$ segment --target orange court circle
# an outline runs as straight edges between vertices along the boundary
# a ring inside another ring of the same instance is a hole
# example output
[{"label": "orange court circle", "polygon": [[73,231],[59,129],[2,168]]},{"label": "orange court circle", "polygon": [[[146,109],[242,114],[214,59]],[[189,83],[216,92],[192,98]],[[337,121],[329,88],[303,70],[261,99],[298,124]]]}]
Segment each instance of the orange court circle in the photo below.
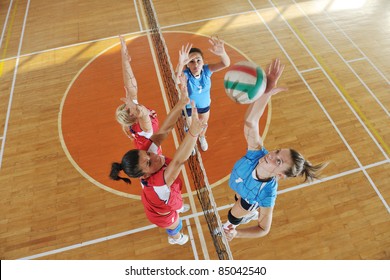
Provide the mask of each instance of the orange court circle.
[{"label": "orange court circle", "polygon": [[[101,53],[86,64],[73,80],[63,98],[59,116],[59,131],[61,143],[68,158],[73,165],[84,177],[97,186],[115,194],[131,198],[140,199],[141,188],[138,179],[132,179],[132,184],[128,185],[121,181],[114,181],[108,178],[112,162],[120,162],[123,154],[134,147],[132,141],[124,135],[120,126],[115,119],[115,110],[121,103],[120,98],[125,95],[121,64],[120,44],[118,38],[118,43]],[[246,144],[243,134],[243,120],[247,105],[236,104],[227,97],[223,87],[224,70],[213,74],[211,95],[212,103],[207,138],[209,145],[209,150],[201,154],[208,179],[211,185],[224,181],[228,177],[235,162],[245,154]],[[131,64],[138,83],[138,98],[140,103],[157,111],[160,124],[164,121],[167,113],[158,80],[158,66],[155,65],[146,34],[126,41],[131,60]],[[163,32],[173,66],[176,67],[178,52],[182,45],[189,42],[203,51],[205,63],[212,63],[220,59],[208,51],[209,44],[207,36],[192,33],[174,32]],[[248,60],[240,51],[225,43],[225,48],[231,59],[231,64],[244,60]],[[163,145],[163,152],[165,156],[172,158],[175,151],[174,138],[170,135]],[[264,138],[269,121],[268,105],[260,123],[261,132]]]}]

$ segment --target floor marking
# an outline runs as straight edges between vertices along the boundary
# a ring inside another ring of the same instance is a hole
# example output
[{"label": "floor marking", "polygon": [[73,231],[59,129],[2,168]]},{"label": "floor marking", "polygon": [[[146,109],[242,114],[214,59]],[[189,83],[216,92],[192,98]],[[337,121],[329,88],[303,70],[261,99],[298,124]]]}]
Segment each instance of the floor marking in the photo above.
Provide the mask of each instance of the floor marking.
[{"label": "floor marking", "polygon": [[[314,93],[309,85],[302,75],[299,72],[297,68],[279,41],[260,14],[258,13],[259,16],[263,22],[271,33],[275,40],[283,51],[287,56],[293,66],[307,87],[310,91],[320,107],[328,118],[334,128],[337,132],[348,149],[361,169],[374,190],[377,194],[390,215],[390,208],[389,206],[367,172],[363,168],[361,163],[344,137],[320,101]],[[311,57],[316,61],[318,66],[319,66],[323,69],[323,73],[327,76],[329,80],[334,86],[337,89],[336,85],[334,85],[333,80],[328,76],[327,71],[324,70],[322,66],[314,56],[315,56],[310,49],[309,45],[305,43],[303,36],[299,36],[296,31],[284,17],[280,12],[278,8],[273,4],[272,0],[269,1],[282,19],[283,19],[290,29],[306,50]],[[375,141],[375,138],[373,138],[374,142],[377,144],[379,149],[383,152],[380,145]],[[384,153],[386,160],[389,160],[389,157]],[[339,90],[340,96],[346,98]],[[371,136],[370,131],[365,130],[370,134]],[[350,105],[347,101],[346,105]],[[351,109],[353,113],[355,111]]]},{"label": "floor marking", "polygon": [[194,259],[197,260],[199,260],[199,256],[198,255],[194,238],[191,226],[190,221],[187,217],[185,220],[187,225],[188,234],[190,239],[190,241],[194,255]]},{"label": "floor marking", "polygon": [[[0,65],[0,77],[2,77],[3,73],[4,63],[4,59],[6,55],[8,48],[9,41],[11,37],[12,29],[16,13],[18,4],[18,0],[16,0],[15,5],[13,8],[13,10],[10,23],[8,29],[8,31],[6,35],[5,45],[3,50]],[[0,42],[0,49],[2,46],[2,44],[4,36],[8,21],[9,14],[11,10],[12,2],[12,0],[11,0],[10,4],[5,21],[1,37]]]},{"label": "floor marking", "polygon": [[[349,94],[345,88],[341,84],[341,83],[328,67],[327,68],[326,64],[318,54],[317,56],[313,49],[312,51],[315,56],[321,65],[329,75],[335,82],[339,87],[340,90],[346,97],[351,103],[351,104],[361,117],[364,120],[375,136],[377,136],[378,140],[385,148],[388,154],[390,155],[390,149],[384,141],[368,119],[360,109],[360,107]],[[307,19],[322,37],[329,45],[332,49],[347,66],[350,70],[357,78],[363,86],[370,94],[386,114],[390,117],[390,113],[375,95],[367,85],[360,77],[344,58],[323,33],[311,19],[294,0],[292,0],[299,9]],[[296,27],[292,26],[294,30],[299,31]],[[308,44],[309,49],[311,49],[310,45]],[[301,33],[297,32],[298,36]]]},{"label": "floor marking", "polygon": [[7,28],[8,21],[10,13],[12,9],[10,8],[12,8],[13,0],[11,0],[9,4],[9,5],[6,17],[4,23],[2,33],[0,39],[0,49],[2,46],[2,44],[5,32]]},{"label": "floor marking", "polygon": [[5,120],[3,136],[3,140],[1,144],[0,155],[0,168],[1,170],[5,146],[7,133],[12,104],[15,86],[19,63],[21,50],[23,41],[24,33],[25,30],[28,13],[29,10],[30,0],[28,0],[27,4],[21,32],[20,38],[17,55],[12,82],[11,87],[9,101]]},{"label": "floor marking", "polygon": [[339,25],[337,22],[336,23],[325,9],[324,11],[323,11],[332,22],[332,23],[336,25],[336,26],[343,34],[352,44],[368,61],[371,65],[381,76],[388,84],[390,84],[390,80],[385,76],[367,56],[360,48],[346,33]]},{"label": "floor marking", "polygon": [[[150,225],[130,230],[115,234],[100,238],[80,243],[49,251],[21,258],[19,259],[24,260],[36,259],[38,258],[63,252],[70,250],[87,246],[103,242],[133,234],[152,229],[156,228],[158,227],[152,224]],[[289,192],[313,186],[317,184],[329,181],[372,168],[385,164],[390,164],[390,160],[386,160],[378,162],[362,167],[364,168],[357,168],[350,170],[312,182],[313,183],[305,183],[276,192],[280,195]],[[189,225],[189,219],[202,216],[204,215],[203,210],[202,212],[192,213],[181,218],[187,221],[187,229]],[[218,212],[223,210],[230,209],[235,203],[224,205],[217,208]],[[190,237],[192,235],[192,231],[189,230]]]},{"label": "floor marking", "polygon": [[143,31],[143,28],[141,20],[138,9],[137,0],[132,1],[134,2],[134,5],[135,9],[138,22],[140,29],[140,31]]}]

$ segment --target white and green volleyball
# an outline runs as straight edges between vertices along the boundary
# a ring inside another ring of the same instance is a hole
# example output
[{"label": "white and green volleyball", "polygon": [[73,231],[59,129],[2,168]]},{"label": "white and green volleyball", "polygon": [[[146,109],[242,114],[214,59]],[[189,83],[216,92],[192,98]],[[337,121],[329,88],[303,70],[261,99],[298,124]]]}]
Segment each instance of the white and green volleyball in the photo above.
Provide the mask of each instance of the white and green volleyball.
[{"label": "white and green volleyball", "polygon": [[226,94],[234,101],[241,104],[248,104],[252,103],[258,99],[264,92],[266,88],[267,79],[264,70],[260,67],[254,63],[249,61],[242,61],[235,64],[229,68],[224,77],[224,86]]}]

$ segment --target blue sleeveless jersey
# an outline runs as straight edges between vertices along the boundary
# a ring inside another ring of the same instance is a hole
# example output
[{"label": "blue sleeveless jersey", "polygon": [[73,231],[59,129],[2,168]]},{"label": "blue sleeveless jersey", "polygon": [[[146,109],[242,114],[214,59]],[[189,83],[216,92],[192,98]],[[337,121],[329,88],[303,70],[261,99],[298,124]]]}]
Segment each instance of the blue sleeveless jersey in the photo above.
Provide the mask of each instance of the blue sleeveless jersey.
[{"label": "blue sleeveless jersey", "polygon": [[260,158],[264,157],[269,152],[264,147],[260,150],[248,150],[245,156],[236,162],[230,175],[229,184],[231,188],[250,204],[257,204],[261,207],[274,207],[276,198],[278,184],[274,176],[269,182],[263,182],[253,178],[252,174],[258,163]]},{"label": "blue sleeveless jersey", "polygon": [[[188,79],[187,84],[189,95],[190,100],[195,101],[196,108],[205,108],[210,106],[211,102],[210,92],[211,88],[211,77],[212,73],[210,70],[208,65],[204,65],[200,75],[200,79],[196,79],[190,72],[188,68],[183,71],[187,78]],[[185,107],[191,108],[190,103]]]}]

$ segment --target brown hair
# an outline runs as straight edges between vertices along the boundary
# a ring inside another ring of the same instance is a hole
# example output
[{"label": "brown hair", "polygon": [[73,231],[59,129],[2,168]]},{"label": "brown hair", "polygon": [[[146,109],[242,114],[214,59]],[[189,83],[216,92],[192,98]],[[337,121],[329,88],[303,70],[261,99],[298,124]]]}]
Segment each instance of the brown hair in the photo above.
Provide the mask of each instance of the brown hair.
[{"label": "brown hair", "polygon": [[194,53],[199,53],[203,59],[203,51],[202,53],[201,49],[197,48],[191,48],[189,52],[189,54]]},{"label": "brown hair", "polygon": [[312,181],[315,179],[319,179],[319,173],[329,164],[327,163],[322,163],[315,165],[312,164],[303,157],[300,153],[293,149],[290,149],[291,156],[293,164],[284,174],[288,177],[292,177],[303,176],[304,178],[304,182],[308,181]]}]

